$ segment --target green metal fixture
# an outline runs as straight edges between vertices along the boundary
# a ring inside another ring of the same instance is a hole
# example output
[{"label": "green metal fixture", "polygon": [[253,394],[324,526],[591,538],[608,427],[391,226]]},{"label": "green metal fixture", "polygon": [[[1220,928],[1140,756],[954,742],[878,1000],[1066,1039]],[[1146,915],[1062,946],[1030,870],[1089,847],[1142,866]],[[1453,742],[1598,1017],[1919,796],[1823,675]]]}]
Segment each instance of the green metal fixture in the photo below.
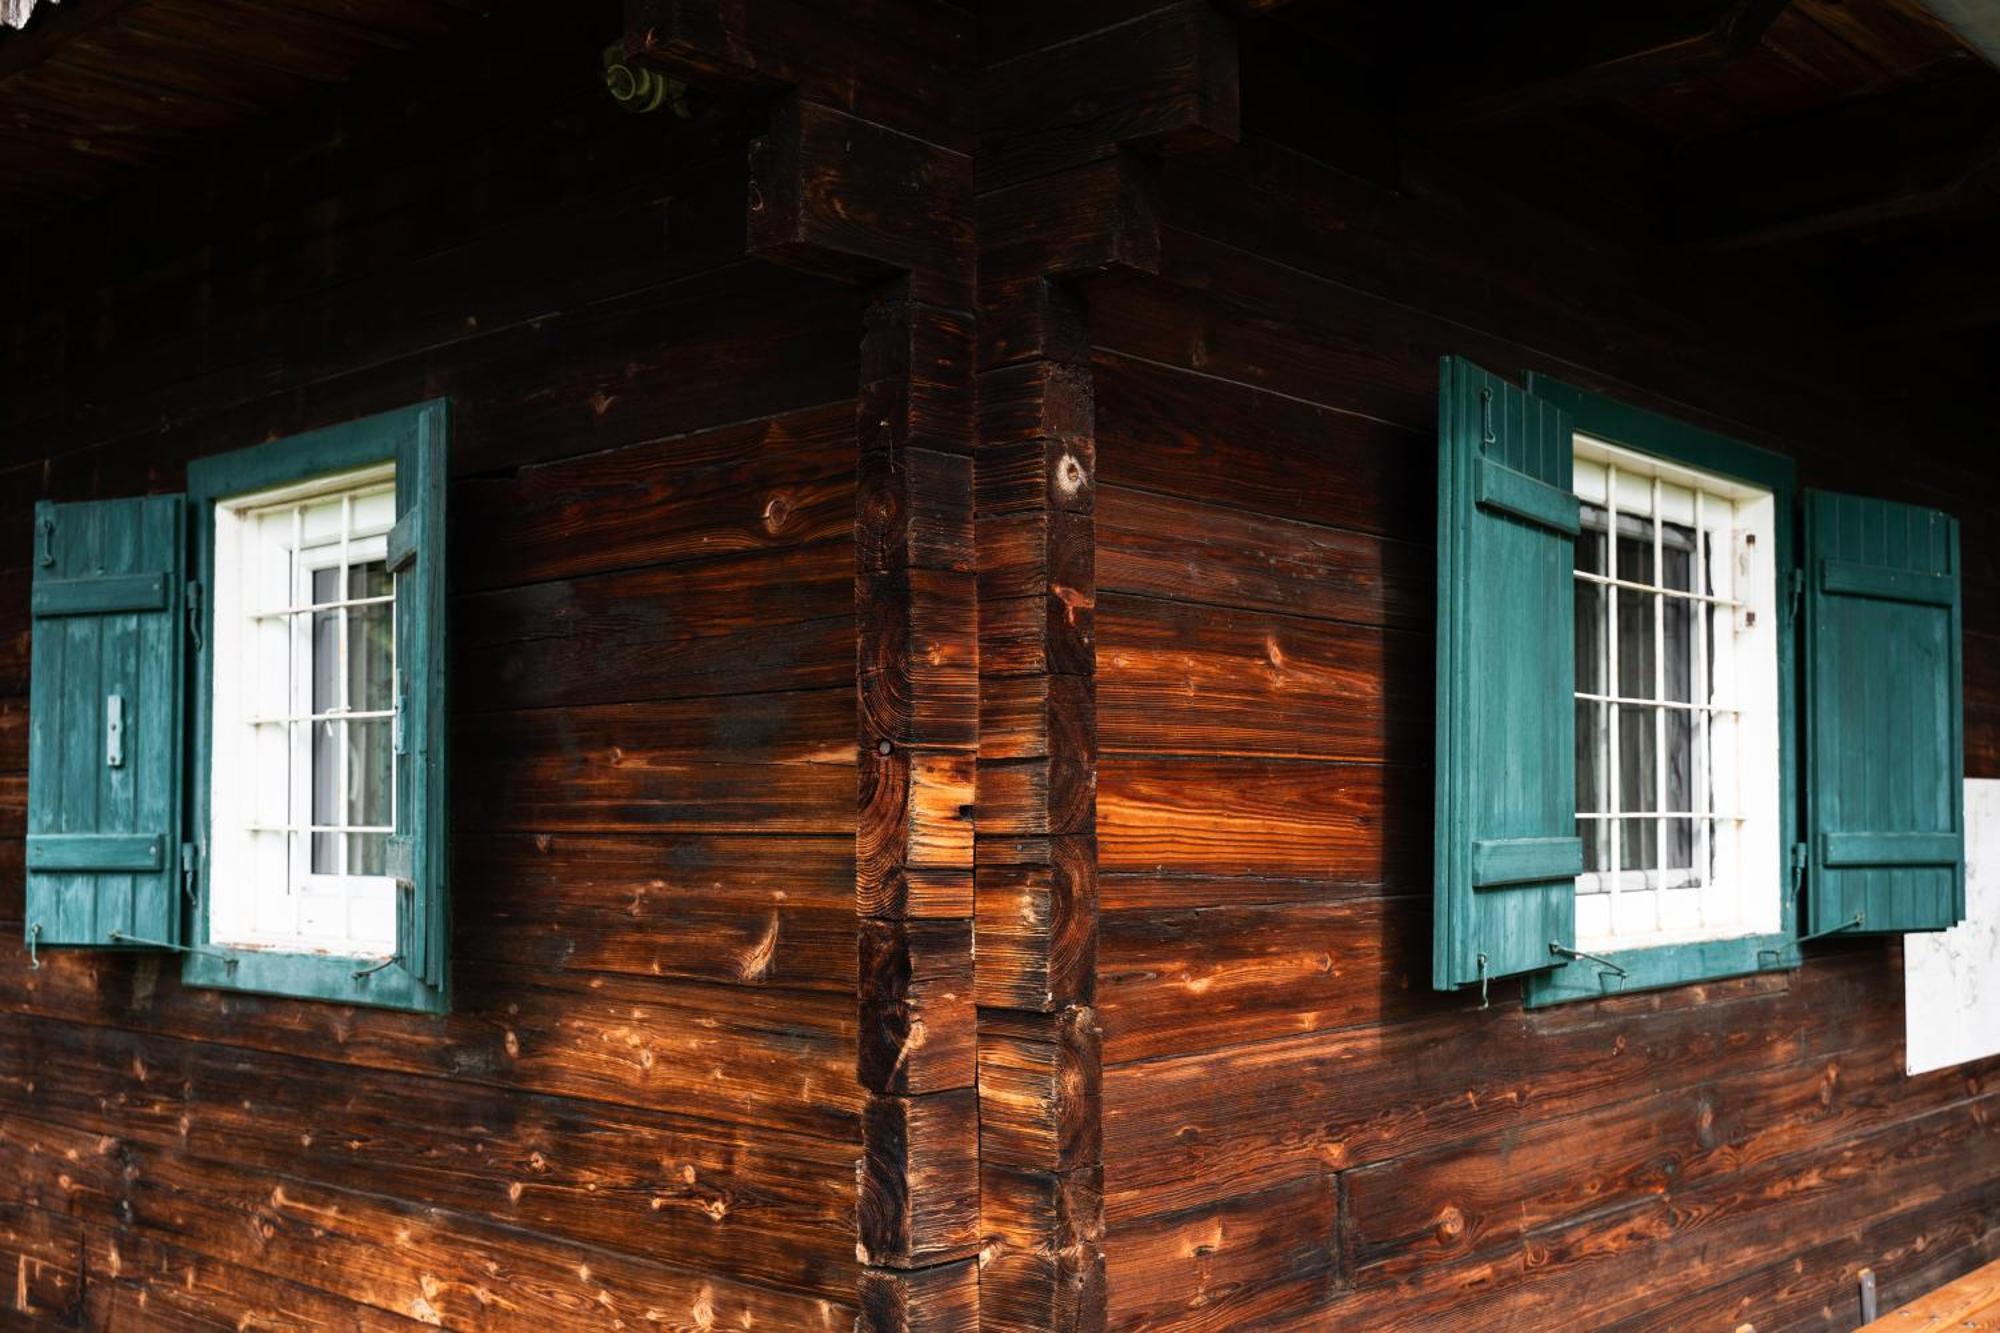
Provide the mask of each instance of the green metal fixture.
[{"label": "green metal fixture", "polygon": [[615,103],[627,112],[642,114],[668,107],[680,118],[687,119],[689,112],[685,102],[685,85],[650,68],[630,61],[622,44],[615,43],[604,50],[603,57],[605,86]]}]

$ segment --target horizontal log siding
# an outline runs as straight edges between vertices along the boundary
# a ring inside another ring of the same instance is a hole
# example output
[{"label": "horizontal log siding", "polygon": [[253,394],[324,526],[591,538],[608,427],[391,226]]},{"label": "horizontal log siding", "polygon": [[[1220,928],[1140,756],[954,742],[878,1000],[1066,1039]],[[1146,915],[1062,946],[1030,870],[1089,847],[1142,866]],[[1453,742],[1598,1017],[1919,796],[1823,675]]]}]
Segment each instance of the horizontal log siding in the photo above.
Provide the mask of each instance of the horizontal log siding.
[{"label": "horizontal log siding", "polygon": [[[723,114],[688,125],[618,112],[588,76],[620,13],[602,4],[509,21],[434,88],[435,67],[368,88],[34,239],[1,304],[10,374],[0,481],[0,1262],[20,1278],[9,1306],[95,1326],[565,1327],[582,1325],[850,1329],[857,1287],[855,1170],[865,1094],[856,1079],[855,420],[862,296],[741,257],[746,129]],[[31,971],[20,948],[32,502],[178,488],[187,459],[440,394],[451,397],[455,1012],[442,1019],[183,989],[172,959],[47,952]]]},{"label": "horizontal log siding", "polygon": [[[1454,301],[1438,271],[1485,273],[1500,261],[1471,230],[1410,223],[1410,204],[1250,137],[1242,147],[1165,164],[1162,276],[1108,276],[1090,286],[1097,420],[1098,1009],[1103,1046],[1104,1240],[1111,1328],[1490,1326],[1511,1321],[1692,1326],[1854,1324],[1852,1272],[1868,1262],[1897,1290],[1994,1253],[2000,1220],[2000,1062],[1904,1077],[1901,963],[1893,941],[1817,948],[1803,970],[1524,1014],[1515,984],[1495,986],[1492,1009],[1429,990],[1436,356],[1447,349],[1605,384],[1643,360],[1598,365],[1585,320],[1578,347],[1545,341],[1547,293],[1514,293],[1498,271]],[[1968,772],[2000,777],[2000,608],[1973,586],[1996,557],[1989,494],[1927,463],[1884,476],[1857,428],[1814,419],[1805,396],[1776,387],[1710,402],[1708,419],[1799,454],[1806,483],[1889,488],[1966,512]],[[1640,302],[1600,308],[1602,344],[1649,346]],[[1706,383],[1665,360],[1648,391],[1698,401]]]}]

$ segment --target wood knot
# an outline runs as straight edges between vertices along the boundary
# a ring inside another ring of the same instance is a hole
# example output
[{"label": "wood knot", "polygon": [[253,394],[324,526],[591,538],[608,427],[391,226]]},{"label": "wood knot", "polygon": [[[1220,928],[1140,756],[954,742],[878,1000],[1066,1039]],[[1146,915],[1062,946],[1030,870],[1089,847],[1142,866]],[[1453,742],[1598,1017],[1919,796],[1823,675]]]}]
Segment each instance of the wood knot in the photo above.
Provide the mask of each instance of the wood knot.
[{"label": "wood knot", "polygon": [[1065,498],[1072,498],[1084,489],[1088,480],[1087,472],[1082,463],[1074,454],[1065,453],[1058,462],[1055,479],[1057,491]]},{"label": "wood knot", "polygon": [[763,524],[767,532],[776,536],[784,527],[793,513],[793,507],[790,501],[782,492],[771,497],[766,503],[763,513]]}]

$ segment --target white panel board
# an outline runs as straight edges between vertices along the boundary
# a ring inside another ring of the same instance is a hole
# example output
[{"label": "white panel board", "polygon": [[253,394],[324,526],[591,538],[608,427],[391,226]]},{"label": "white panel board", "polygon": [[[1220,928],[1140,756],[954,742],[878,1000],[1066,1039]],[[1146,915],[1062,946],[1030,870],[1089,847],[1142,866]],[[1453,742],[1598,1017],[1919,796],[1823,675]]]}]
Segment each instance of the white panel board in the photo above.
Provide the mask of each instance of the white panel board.
[{"label": "white panel board", "polygon": [[1911,1075],[2000,1053],[2000,779],[1966,781],[1967,920],[1947,932],[1909,935],[1904,939],[1907,1069]]}]

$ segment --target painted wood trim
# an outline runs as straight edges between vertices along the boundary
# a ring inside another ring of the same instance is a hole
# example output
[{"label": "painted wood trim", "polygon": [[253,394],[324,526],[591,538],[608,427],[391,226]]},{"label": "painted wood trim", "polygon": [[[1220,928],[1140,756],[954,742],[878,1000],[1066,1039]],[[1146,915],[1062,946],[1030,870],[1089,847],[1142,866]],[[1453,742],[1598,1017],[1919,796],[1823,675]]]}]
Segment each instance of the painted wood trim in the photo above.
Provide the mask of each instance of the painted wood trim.
[{"label": "painted wood trim", "polygon": [[1831,867],[1864,866],[1958,866],[1963,858],[1963,835],[1955,832],[1924,833],[1902,832],[1827,832],[1822,835],[1822,863]]},{"label": "painted wood trim", "polygon": [[1665,458],[1777,492],[1794,492],[1797,487],[1797,467],[1790,458],[1720,433],[1531,371],[1524,376],[1529,393],[1568,410],[1577,431],[1604,441]]},{"label": "painted wood trim", "polygon": [[158,872],[164,868],[166,838],[158,834],[34,834],[26,837],[26,869],[33,871],[88,872]]},{"label": "painted wood trim", "polygon": [[1475,476],[1476,501],[1482,507],[1503,512],[1572,537],[1580,532],[1580,510],[1576,496],[1483,456],[1477,460]]},{"label": "painted wood trim", "polygon": [[1473,845],[1473,883],[1480,889],[1523,883],[1575,878],[1583,871],[1583,851],[1580,837],[1547,837],[1476,840]]},{"label": "painted wood trim", "polygon": [[125,575],[109,575],[40,581],[35,584],[32,594],[32,614],[38,618],[166,610],[169,600],[169,579],[165,573]]},{"label": "painted wood trim", "polygon": [[[412,581],[428,608],[406,658],[412,680],[406,726],[410,728],[412,757],[426,763],[426,845],[418,857],[436,892],[404,893],[399,898],[398,947],[413,954],[377,971],[381,959],[212,946],[208,926],[209,861],[200,857],[189,936],[202,951],[183,955],[183,984],[434,1013],[449,1010],[446,816],[444,775],[447,716],[444,687],[444,560],[433,560]],[[443,508],[448,437],[448,403],[436,399],[189,463],[191,569],[196,583],[213,584],[215,504],[217,500],[393,461],[397,468],[398,511],[406,514],[422,502]],[[199,611],[202,633],[195,656],[187,749],[193,836],[205,847],[210,820],[213,601],[205,597]],[[436,540],[444,531],[442,512],[423,522],[421,534]],[[419,658],[441,664],[436,673],[418,670]],[[400,605],[398,635],[405,634]],[[424,495],[416,495],[421,470]]]},{"label": "painted wood trim", "polygon": [[[1795,969],[1801,962],[1794,932],[1784,932],[1619,951],[1602,955],[1602,961],[1575,958],[1547,971],[1531,974],[1524,980],[1524,1005],[1530,1009],[1621,994],[1715,980],[1765,971]],[[1603,965],[1606,961],[1625,971],[1623,977]]]},{"label": "painted wood trim", "polygon": [[1950,576],[1929,574],[1827,558],[1820,562],[1820,590],[1827,593],[1943,607],[1951,607],[1957,599],[1957,581]]},{"label": "painted wood trim", "polygon": [[[1574,959],[1524,978],[1524,1003],[1530,1008],[1797,966],[1800,902],[1789,864],[1790,849],[1800,837],[1798,811],[1803,762],[1799,741],[1799,696],[1794,681],[1802,626],[1797,613],[1784,613],[1777,637],[1780,834],[1776,859],[1768,871],[1779,900],[1780,931],[1734,939],[1634,948],[1605,955],[1628,975],[1600,977],[1601,964]],[[1531,372],[1524,377],[1530,393],[1565,408],[1579,433],[1770,490],[1774,497],[1772,561],[1781,579],[1798,566],[1797,471],[1792,459],[1677,419]]]}]

